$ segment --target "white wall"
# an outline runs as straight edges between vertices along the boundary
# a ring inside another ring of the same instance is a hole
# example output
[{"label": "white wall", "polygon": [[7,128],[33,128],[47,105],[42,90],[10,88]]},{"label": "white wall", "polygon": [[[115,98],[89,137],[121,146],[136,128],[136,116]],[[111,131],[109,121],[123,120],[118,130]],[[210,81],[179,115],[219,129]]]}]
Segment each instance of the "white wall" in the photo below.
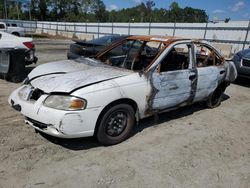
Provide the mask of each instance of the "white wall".
[{"label": "white wall", "polygon": [[[233,52],[242,49],[247,33],[247,28],[249,31],[249,21],[231,21],[227,23],[222,22],[216,23],[174,23],[84,23],[62,22],[46,22],[38,21],[36,22],[12,20],[10,21],[15,22],[21,23],[25,27],[27,32],[30,31],[34,32],[37,28],[44,33],[52,34],[51,30],[55,30],[52,32],[61,35],[65,35],[65,31],[77,35],[83,33],[93,34],[95,38],[102,36],[106,34],[137,35],[164,35],[173,36],[173,35],[181,37],[192,38],[204,39],[204,35],[206,40],[220,40],[220,42],[230,44],[233,46]],[[248,48],[250,44],[250,31],[247,38],[247,43],[244,48]]]}]

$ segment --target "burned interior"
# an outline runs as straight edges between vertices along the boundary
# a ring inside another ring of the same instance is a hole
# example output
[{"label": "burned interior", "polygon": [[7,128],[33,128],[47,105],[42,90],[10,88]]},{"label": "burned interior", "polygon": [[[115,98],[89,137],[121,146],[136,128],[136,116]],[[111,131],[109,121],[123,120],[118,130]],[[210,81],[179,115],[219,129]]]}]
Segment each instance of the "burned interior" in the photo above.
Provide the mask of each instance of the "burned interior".
[{"label": "burned interior", "polygon": [[218,52],[215,51],[215,49],[213,49],[207,45],[205,45],[201,43],[194,43],[195,47],[196,59],[196,65],[199,69],[199,67],[216,66],[219,66],[223,64],[223,60],[222,57],[219,57]]},{"label": "burned interior", "polygon": [[134,40],[130,39],[126,40],[121,43],[98,57],[98,59],[104,63],[109,65],[127,69],[130,70],[137,71],[141,71],[146,69],[157,56],[161,53],[165,46],[165,44],[161,42],[157,41],[145,41],[137,39]]}]

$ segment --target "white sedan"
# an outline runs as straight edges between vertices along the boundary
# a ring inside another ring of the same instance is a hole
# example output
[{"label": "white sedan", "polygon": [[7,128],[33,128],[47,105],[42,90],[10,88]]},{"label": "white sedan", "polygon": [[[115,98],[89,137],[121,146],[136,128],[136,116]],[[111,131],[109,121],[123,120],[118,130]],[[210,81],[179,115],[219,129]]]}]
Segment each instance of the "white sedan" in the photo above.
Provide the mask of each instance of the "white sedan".
[{"label": "white sedan", "polygon": [[39,131],[53,136],[65,138],[87,137],[95,135],[100,142],[105,145],[117,144],[128,138],[136,121],[151,115],[201,101],[206,101],[207,106],[211,108],[218,106],[221,102],[222,95],[226,88],[237,76],[234,64],[225,60],[210,44],[205,41],[156,36],[130,36],[121,41],[114,43],[98,54],[94,59],[82,58],[75,60],[66,60],[40,65],[31,72],[21,87],[15,90],[9,97],[9,102],[13,108],[21,112],[25,117],[25,121]]},{"label": "white sedan", "polygon": [[0,31],[0,49],[25,49],[25,63],[26,65],[30,64],[35,63],[37,62],[37,58],[35,55],[35,46],[32,38],[25,37],[21,37],[15,36],[15,35]]}]

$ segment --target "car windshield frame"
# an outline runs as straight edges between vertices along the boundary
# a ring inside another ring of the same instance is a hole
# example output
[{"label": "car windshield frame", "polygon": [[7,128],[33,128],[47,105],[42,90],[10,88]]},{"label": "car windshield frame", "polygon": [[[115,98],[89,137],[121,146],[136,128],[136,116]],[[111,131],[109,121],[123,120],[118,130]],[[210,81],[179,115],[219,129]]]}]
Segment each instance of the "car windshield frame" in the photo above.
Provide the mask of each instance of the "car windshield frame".
[{"label": "car windshield frame", "polygon": [[[147,43],[152,42],[154,41],[151,41],[143,40],[137,39],[139,40],[124,38],[124,40],[119,41],[115,43],[108,48],[105,49],[101,52],[97,54],[94,58],[95,59],[103,64],[110,66],[111,66],[123,69],[128,70],[135,72],[146,72],[155,61],[162,53],[165,49],[166,49],[167,45],[165,45],[161,48],[158,48],[157,51],[157,52],[150,62],[148,62],[148,65],[142,69],[140,70],[135,70],[131,68],[132,69],[129,69],[125,67],[115,66],[107,63],[101,60],[101,58],[117,47],[120,46],[121,46],[127,41],[134,41],[133,43],[136,41],[140,41],[142,44],[140,48],[139,50],[138,48],[138,54],[142,52],[141,50],[145,48],[146,49],[152,49],[153,52],[153,48],[149,46],[147,46]],[[159,43],[159,47],[163,44],[165,44],[160,41],[155,41]]]}]

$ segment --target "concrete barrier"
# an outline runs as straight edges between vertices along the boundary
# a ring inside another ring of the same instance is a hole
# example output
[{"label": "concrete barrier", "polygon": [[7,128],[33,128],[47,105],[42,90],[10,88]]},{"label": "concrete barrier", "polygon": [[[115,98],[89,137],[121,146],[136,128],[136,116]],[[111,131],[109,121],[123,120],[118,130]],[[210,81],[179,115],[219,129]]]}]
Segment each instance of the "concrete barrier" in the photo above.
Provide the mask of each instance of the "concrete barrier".
[{"label": "concrete barrier", "polygon": [[219,50],[220,53],[226,58],[228,58],[232,56],[233,55],[232,48],[233,50],[233,45],[229,44],[228,44],[212,43],[214,47],[218,50]]},{"label": "concrete barrier", "polygon": [[36,35],[37,34],[42,34],[42,29],[38,28],[35,30]]},{"label": "concrete barrier", "polygon": [[[65,37],[71,37],[88,40],[92,38],[97,38],[104,35],[116,34],[133,35],[163,35],[183,37],[192,38],[204,39],[215,43],[228,44],[232,46],[231,53],[244,49],[249,48],[250,44],[250,21],[230,21],[227,23],[220,21],[221,22],[205,23],[92,23],[84,22],[86,23],[64,22],[27,21],[17,20],[8,20],[8,22],[20,23],[28,30],[36,30],[35,33],[41,33],[61,35]],[[228,55],[228,51],[231,47],[222,47],[222,53],[225,53],[226,57]]]},{"label": "concrete barrier", "polygon": [[88,41],[89,40],[90,40],[94,39],[94,35],[89,34],[77,33],[75,34],[75,38]]}]

